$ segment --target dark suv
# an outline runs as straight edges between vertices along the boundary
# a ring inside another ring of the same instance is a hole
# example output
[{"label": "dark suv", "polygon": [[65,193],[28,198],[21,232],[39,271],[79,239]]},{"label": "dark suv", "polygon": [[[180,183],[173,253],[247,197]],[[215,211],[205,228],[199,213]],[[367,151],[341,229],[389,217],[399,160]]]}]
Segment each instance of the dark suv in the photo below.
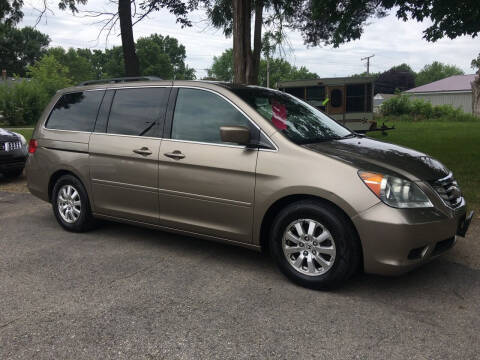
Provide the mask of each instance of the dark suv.
[{"label": "dark suv", "polygon": [[1,174],[7,177],[16,177],[21,175],[25,164],[28,152],[27,149],[27,144],[25,138],[20,134],[16,133],[0,128],[0,174]]}]

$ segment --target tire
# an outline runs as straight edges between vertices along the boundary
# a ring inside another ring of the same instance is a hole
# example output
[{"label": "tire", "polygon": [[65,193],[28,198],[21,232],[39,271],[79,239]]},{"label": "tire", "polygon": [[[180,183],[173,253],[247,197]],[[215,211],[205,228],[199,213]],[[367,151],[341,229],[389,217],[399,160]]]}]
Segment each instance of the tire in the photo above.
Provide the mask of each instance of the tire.
[{"label": "tire", "polygon": [[16,178],[22,175],[23,171],[23,168],[19,169],[17,169],[5,171],[3,174],[5,177],[11,179]]},{"label": "tire", "polygon": [[[273,221],[270,236],[270,251],[282,273],[295,283],[308,288],[320,290],[332,289],[341,285],[359,268],[361,257],[361,248],[355,231],[345,214],[329,203],[311,200],[306,200],[290,204],[279,212]],[[310,226],[314,229],[313,234],[309,235]]]},{"label": "tire", "polygon": [[[92,229],[96,222],[92,215],[88,195],[82,183],[75,177],[71,175],[64,175],[58,179],[53,188],[51,201],[54,214],[58,222],[65,230],[75,232],[84,232]],[[60,206],[67,206],[66,212],[61,212]]]}]

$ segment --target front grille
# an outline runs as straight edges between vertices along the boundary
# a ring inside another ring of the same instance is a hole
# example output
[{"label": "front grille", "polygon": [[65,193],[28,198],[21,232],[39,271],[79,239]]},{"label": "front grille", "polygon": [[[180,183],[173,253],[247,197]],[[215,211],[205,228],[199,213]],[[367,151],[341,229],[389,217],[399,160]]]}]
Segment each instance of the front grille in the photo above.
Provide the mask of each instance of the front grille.
[{"label": "front grille", "polygon": [[8,142],[0,142],[0,151],[4,151],[7,152],[16,150],[22,148],[22,144],[21,141],[10,141]]},{"label": "front grille", "polygon": [[431,184],[434,189],[445,203],[450,207],[454,209],[458,207],[462,204],[463,196],[462,198],[462,193],[458,185],[457,181],[453,178],[453,174],[451,172],[447,177],[434,181]]}]

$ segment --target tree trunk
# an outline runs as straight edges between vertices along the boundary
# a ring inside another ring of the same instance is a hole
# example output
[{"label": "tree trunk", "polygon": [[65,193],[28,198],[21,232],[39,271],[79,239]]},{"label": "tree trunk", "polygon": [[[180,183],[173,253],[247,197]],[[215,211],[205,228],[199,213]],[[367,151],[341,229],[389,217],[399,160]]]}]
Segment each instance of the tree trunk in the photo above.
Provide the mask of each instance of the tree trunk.
[{"label": "tree trunk", "polygon": [[248,51],[250,48],[250,21],[249,4],[251,0],[232,0],[233,12],[233,49],[234,71],[234,84],[247,84],[247,63]]},{"label": "tree trunk", "polygon": [[262,45],[262,36],[263,14],[263,9],[264,5],[262,0],[258,0],[255,5],[255,13],[254,36],[254,45],[253,52],[254,53],[250,52],[249,61],[247,64],[247,80],[248,84],[256,85],[258,82],[260,64],[260,60]]},{"label": "tree trunk", "polygon": [[119,17],[123,52],[124,58],[125,72],[126,76],[140,76],[139,62],[138,58],[136,54],[135,45],[133,34],[132,21],[131,8],[131,4],[130,0],[118,0],[118,13]]},{"label": "tree trunk", "polygon": [[471,83],[472,89],[472,109],[473,115],[480,117],[480,69],[475,78],[475,80]]}]

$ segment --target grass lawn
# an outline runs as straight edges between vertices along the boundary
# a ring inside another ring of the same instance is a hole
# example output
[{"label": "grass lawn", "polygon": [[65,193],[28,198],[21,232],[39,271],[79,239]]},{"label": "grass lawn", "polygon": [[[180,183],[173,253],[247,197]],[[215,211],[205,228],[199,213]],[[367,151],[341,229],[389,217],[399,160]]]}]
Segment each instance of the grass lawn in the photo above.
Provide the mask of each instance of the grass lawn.
[{"label": "grass lawn", "polygon": [[476,122],[402,122],[394,122],[396,129],[388,132],[388,136],[384,136],[380,133],[373,133],[367,134],[371,137],[412,148],[426,153],[439,160],[453,172],[467,200],[469,208],[476,211],[476,216],[480,215],[480,121]]}]

